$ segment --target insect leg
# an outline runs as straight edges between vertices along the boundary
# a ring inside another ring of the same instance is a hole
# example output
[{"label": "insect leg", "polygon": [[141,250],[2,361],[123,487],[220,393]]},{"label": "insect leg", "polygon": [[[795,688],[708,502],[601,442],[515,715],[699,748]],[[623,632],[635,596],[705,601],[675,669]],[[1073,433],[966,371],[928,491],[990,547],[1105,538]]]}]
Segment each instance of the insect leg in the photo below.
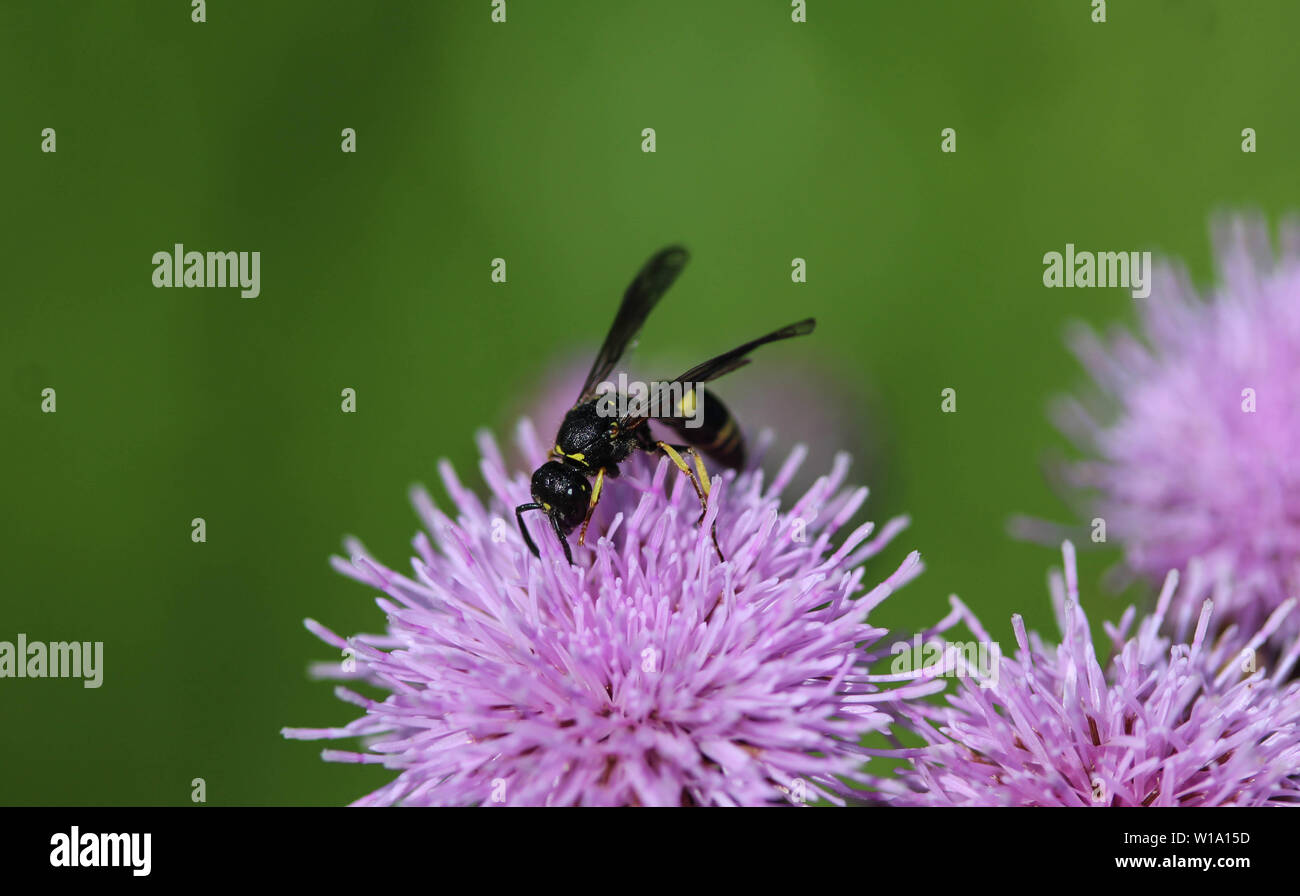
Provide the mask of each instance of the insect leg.
[{"label": "insect leg", "polygon": [[708,473],[704,465],[702,457],[696,452],[694,448],[688,446],[686,450],[689,455],[691,455],[699,481],[701,482],[704,493],[707,496],[711,494],[711,481]]},{"label": "insect leg", "polygon": [[[703,520],[707,512],[707,497],[710,488],[707,473],[697,452],[690,446],[673,446],[663,441],[656,441],[654,445],[664,452],[683,474],[691,481],[701,505],[701,515],[696,524],[698,526]],[[720,562],[726,562],[718,543],[715,520],[711,532],[713,544]],[[680,454],[679,450],[690,455],[698,472],[693,471]]]},{"label": "insect leg", "polygon": [[552,527],[563,549],[567,561],[570,565],[574,565],[572,552],[565,533],[561,527],[557,515],[553,513],[547,513]]},{"label": "insect leg", "polygon": [[605,469],[601,468],[598,472],[593,487],[592,494],[586,514],[580,531],[579,544],[582,547],[585,543],[585,533],[594,510],[599,500],[602,490],[605,473]]},{"label": "insect leg", "polygon": [[516,511],[516,515],[519,529],[527,546],[534,555],[538,557],[540,556],[539,550],[528,532],[523,520],[523,513],[532,510],[544,510],[543,505],[535,502],[531,502],[517,506]]}]

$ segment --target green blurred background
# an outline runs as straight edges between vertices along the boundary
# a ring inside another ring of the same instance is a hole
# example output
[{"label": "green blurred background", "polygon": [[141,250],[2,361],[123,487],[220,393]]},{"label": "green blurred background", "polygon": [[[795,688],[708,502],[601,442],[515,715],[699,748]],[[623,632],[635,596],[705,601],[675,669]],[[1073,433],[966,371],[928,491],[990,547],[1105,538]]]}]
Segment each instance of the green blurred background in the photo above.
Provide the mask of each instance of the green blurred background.
[{"label": "green blurred background", "polygon": [[[368,590],[331,572],[326,560],[348,532],[400,569],[417,524],[405,493],[446,455],[473,480],[475,428],[508,429],[507,413],[558,356],[599,339],[625,282],[654,248],[677,239],[692,247],[693,264],[646,330],[646,344],[693,359],[805,314],[822,320],[817,336],[759,360],[817,360],[880,400],[867,425],[886,446],[868,508],[876,520],[908,511],[915,521],[873,573],[918,547],[929,570],[884,608],[885,623],[929,622],[958,591],[1003,638],[1012,609],[1051,631],[1044,577],[1057,552],[1007,537],[1009,515],[1068,516],[1042,475],[1042,461],[1065,446],[1043,414],[1049,397],[1081,383],[1060,336],[1067,320],[1132,320],[1127,291],[1044,289],[1041,255],[1065,247],[1158,250],[1184,258],[1200,282],[1210,276],[1206,216],[1220,206],[1257,206],[1272,215],[1300,206],[1296,169],[1299,6],[1287,0],[1109,3],[1107,24],[1091,23],[1089,0],[809,1],[808,24],[792,25],[786,0],[591,2],[508,0],[508,23],[492,25],[489,2],[209,2],[204,25],[178,2],[5,2],[0,8],[0,162],[4,174],[3,491],[0,638],[106,641],[103,688],[62,680],[0,680],[0,804],[189,804],[191,778],[206,779],[210,804],[343,804],[390,778],[388,771],[319,762],[319,744],[282,741],[281,725],[340,725],[355,714],[305,673],[309,662],[334,656],[301,627],[309,615],[344,633],[383,627]],[[153,288],[151,255],[178,242],[197,250],[260,250],[263,293]],[[1098,586],[1114,552],[1088,554],[1082,583],[1103,616],[1120,606]],[[942,388],[958,389],[958,414],[939,413]],[[339,391],[358,389],[358,414],[341,414]],[[509,283],[490,283],[489,261],[507,259]],[[790,282],[790,259],[808,259],[808,283]],[[58,413],[40,413],[40,390],[57,388]],[[957,129],[958,153],[939,153],[942,128]],[[1259,153],[1241,153],[1241,128],[1257,129]],[[358,152],[340,153],[341,128],[356,128]],[[191,543],[190,519],[206,518],[208,542]],[[57,154],[39,151],[44,127],[57,129]],[[657,153],[640,152],[643,127],[657,129]]]}]

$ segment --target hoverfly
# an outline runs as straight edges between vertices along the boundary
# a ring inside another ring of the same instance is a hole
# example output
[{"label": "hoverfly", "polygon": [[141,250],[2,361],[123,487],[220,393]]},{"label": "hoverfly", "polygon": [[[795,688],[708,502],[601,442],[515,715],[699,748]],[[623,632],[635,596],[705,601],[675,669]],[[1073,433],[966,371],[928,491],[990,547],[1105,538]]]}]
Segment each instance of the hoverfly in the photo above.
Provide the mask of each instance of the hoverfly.
[{"label": "hoverfly", "polygon": [[[741,468],[745,459],[745,443],[735,419],[719,399],[699,386],[749,363],[748,354],[760,345],[811,333],[816,323],[812,318],[793,323],[692,367],[670,383],[658,384],[659,399],[620,417],[609,412],[610,403],[626,396],[600,396],[597,387],[607,379],[659,300],[680,274],[689,257],[684,247],[672,246],[657,252],[642,268],[629,287],[573,407],[566,413],[547,461],[534,472],[531,481],[532,501],[516,507],[517,522],[526,544],[535,556],[541,556],[523,521],[525,511],[544,510],[570,564],[574,563],[567,536],[581,524],[579,544],[584,544],[587,526],[601,494],[605,479],[619,476],[618,465],[636,450],[664,453],[691,482],[702,506],[698,525],[704,520],[710,481],[696,448],[727,468]],[[644,424],[653,418],[673,429],[687,444],[675,445],[655,438]],[[714,547],[721,561],[715,522],[712,534]],[[665,399],[675,388],[681,397],[675,401]],[[691,415],[700,422],[694,428],[685,424]],[[683,453],[693,460],[694,470],[683,457]]]}]

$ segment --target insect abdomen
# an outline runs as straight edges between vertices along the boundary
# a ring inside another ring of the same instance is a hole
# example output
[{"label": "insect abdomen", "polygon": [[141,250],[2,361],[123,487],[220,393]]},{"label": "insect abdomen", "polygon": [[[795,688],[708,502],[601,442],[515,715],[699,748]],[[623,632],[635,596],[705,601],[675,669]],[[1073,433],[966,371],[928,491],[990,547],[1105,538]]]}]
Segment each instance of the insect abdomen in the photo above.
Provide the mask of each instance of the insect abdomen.
[{"label": "insect abdomen", "polygon": [[[679,404],[676,414],[671,418],[660,420],[681,435],[684,440],[723,466],[734,469],[743,467],[746,455],[743,434],[737,421],[723,402],[713,392],[698,386],[696,392],[688,392],[683,398],[684,408]],[[702,412],[695,402],[702,399]]]}]

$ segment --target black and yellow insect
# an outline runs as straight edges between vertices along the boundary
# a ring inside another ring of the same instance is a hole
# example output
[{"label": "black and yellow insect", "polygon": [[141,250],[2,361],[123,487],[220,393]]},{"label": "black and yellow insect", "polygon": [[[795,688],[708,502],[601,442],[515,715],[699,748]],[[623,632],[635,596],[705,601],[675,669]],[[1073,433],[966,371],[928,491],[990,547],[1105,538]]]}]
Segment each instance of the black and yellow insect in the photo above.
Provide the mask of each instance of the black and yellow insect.
[{"label": "black and yellow insect", "polygon": [[[811,333],[816,323],[812,318],[791,324],[692,367],[673,381],[659,384],[657,400],[621,417],[607,413],[611,404],[619,408],[618,396],[599,396],[596,390],[608,377],[660,298],[677,278],[689,258],[686,249],[675,246],[658,251],[643,267],[629,287],[577,399],[560,426],[549,460],[536,470],[531,481],[532,502],[517,506],[516,515],[523,538],[534,555],[540,554],[523,521],[525,511],[544,510],[570,564],[574,561],[566,536],[581,524],[580,546],[606,479],[619,476],[618,465],[637,449],[663,452],[691,482],[701,503],[702,522],[709,492],[709,478],[696,447],[725,467],[740,468],[745,461],[745,446],[738,424],[722,402],[701,385],[749,363],[748,353],[764,344]],[[655,439],[644,424],[654,418],[676,431],[687,444],[675,445]],[[697,415],[696,403],[703,403],[698,426],[686,426],[687,418]],[[715,549],[722,560],[715,526],[712,535]],[[695,470],[683,459],[683,453],[691,457]],[[666,397],[671,394],[678,396],[675,402]]]}]

